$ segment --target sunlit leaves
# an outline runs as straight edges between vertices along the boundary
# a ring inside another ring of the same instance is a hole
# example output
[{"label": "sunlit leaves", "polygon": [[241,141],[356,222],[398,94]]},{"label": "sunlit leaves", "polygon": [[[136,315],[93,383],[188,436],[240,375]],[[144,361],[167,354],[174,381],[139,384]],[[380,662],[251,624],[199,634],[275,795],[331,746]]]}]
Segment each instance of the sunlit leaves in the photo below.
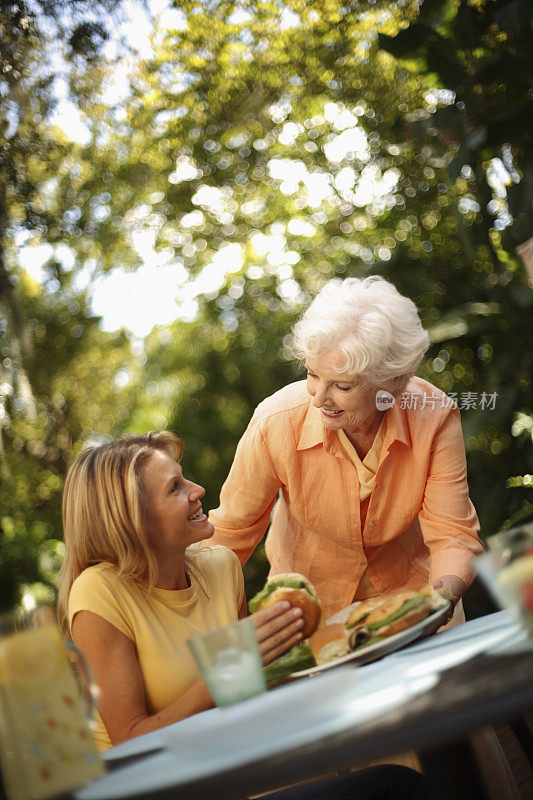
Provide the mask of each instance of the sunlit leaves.
[{"label": "sunlit leaves", "polygon": [[[504,41],[479,26],[482,5],[433,0],[420,3],[328,1],[247,2],[181,2],[175,30],[155,30],[153,58],[133,68],[131,91],[110,108],[100,92],[110,72],[107,64],[76,68],[76,82],[92,139],[87,146],[72,146],[54,130],[36,144],[49,96],[37,93],[18,122],[26,149],[19,154],[20,172],[6,182],[13,221],[34,226],[26,243],[48,247],[42,286],[32,284],[15,268],[36,352],[27,370],[35,389],[35,417],[24,416],[9,399],[9,517],[30,541],[35,519],[49,526],[24,581],[29,588],[49,583],[59,551],[44,544],[57,541],[59,495],[66,462],[88,437],[170,427],[185,439],[185,471],[207,487],[207,506],[215,505],[238,440],[257,402],[300,374],[291,359],[289,333],[294,318],[328,278],[381,273],[416,302],[434,341],[419,374],[454,395],[498,393],[496,406],[463,410],[472,494],[484,523],[493,529],[516,512],[529,489],[523,484],[508,492],[505,481],[524,463],[524,475],[533,472],[525,445],[527,430],[514,435],[531,405],[532,350],[524,346],[531,328],[531,296],[508,240],[508,207],[528,209],[528,196],[515,149],[503,146],[498,163],[487,148],[498,131],[496,119],[482,142],[468,111],[457,106],[453,93],[437,87],[436,69],[454,81],[469,69],[467,41],[459,55],[443,52],[442,43],[456,22],[497,51],[498,61],[482,64],[481,85],[495,84],[499,66],[507,70]],[[126,337],[104,335],[89,314],[79,280],[89,286],[105,271],[137,268],[144,259],[176,275],[180,320],[149,335],[144,362],[133,355]],[[407,66],[377,48],[377,30],[399,44],[414,35],[431,29],[430,65],[423,36]],[[479,155],[479,164],[493,183],[483,185],[461,147]],[[489,96],[497,109],[507,102],[504,89]]]}]

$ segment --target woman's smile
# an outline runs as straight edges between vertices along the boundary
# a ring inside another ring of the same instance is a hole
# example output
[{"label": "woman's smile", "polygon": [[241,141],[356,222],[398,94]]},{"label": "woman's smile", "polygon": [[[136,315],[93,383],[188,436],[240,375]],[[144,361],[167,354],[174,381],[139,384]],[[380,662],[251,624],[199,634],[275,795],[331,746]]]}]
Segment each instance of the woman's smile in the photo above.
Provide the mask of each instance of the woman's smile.
[{"label": "woman's smile", "polygon": [[322,408],[321,410],[324,415],[329,418],[334,418],[342,414],[343,412],[342,410],[336,411],[331,410]]},{"label": "woman's smile", "polygon": [[195,512],[188,517],[188,520],[192,522],[204,522],[207,518],[206,514],[203,511],[202,507],[200,506]]},{"label": "woman's smile", "polygon": [[363,382],[356,376],[351,376],[342,369],[342,353],[334,350],[321,356],[307,359],[307,389],[312,398],[313,405],[320,410],[325,427],[332,430],[344,429],[346,431],[357,431],[365,432],[370,429],[376,430],[383,414],[376,409],[376,386]]},{"label": "woman's smile", "polygon": [[150,545],[155,552],[168,554],[177,548],[184,551],[188,545],[212,537],[214,529],[202,507],[201,499],[205,493],[204,488],[184,477],[181,466],[167,454],[162,452],[155,452],[146,463],[143,472],[143,482],[147,497],[145,515]]}]

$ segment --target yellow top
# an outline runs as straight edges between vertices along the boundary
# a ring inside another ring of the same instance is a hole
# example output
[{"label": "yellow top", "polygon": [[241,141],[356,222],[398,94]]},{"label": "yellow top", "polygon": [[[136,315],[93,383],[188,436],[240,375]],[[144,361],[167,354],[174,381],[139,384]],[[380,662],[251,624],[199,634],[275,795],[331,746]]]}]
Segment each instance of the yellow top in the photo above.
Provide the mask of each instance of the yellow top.
[{"label": "yellow top", "polygon": [[[190,687],[200,676],[186,641],[197,634],[235,621],[244,596],[244,581],[239,561],[233,552],[222,546],[207,548],[190,548],[187,552],[191,566],[189,571],[191,587],[181,590],[169,590],[154,588],[151,593],[136,582],[118,576],[116,567],[105,562],[85,569],[74,582],[69,597],[69,625],[78,611],[87,610],[100,615],[134,642],[145,686],[147,709],[149,714],[156,713],[174,701]],[[111,743],[101,719],[97,715],[95,737],[100,750],[109,749]]]},{"label": "yellow top", "polygon": [[360,501],[363,502],[371,493],[374,487],[375,476],[377,471],[383,442],[384,427],[383,420],[379,427],[371,447],[363,460],[361,460],[353,444],[351,443],[343,429],[338,430],[338,437],[340,442],[356,469],[360,484]]},{"label": "yellow top", "polygon": [[[360,486],[360,499],[361,503],[369,497],[374,488],[375,478],[378,468],[383,442],[385,427],[382,420],[370,449],[362,461],[354,446],[342,429],[338,430],[338,439],[355,467],[358,475]],[[354,596],[354,600],[362,600],[374,596],[379,593],[365,571],[361,577],[357,590]]]}]

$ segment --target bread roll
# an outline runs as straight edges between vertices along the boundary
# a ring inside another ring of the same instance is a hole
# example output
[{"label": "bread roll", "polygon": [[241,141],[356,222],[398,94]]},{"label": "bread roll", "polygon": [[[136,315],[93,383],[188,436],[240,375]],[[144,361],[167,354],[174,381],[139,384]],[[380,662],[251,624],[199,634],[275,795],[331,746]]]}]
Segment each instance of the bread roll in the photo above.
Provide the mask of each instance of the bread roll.
[{"label": "bread roll", "polygon": [[322,608],[314,587],[306,577],[298,573],[285,573],[274,576],[268,580],[264,588],[250,602],[250,609],[252,613],[281,601],[288,601],[291,606],[301,608],[303,613],[304,625],[302,630],[304,638],[309,637],[318,627],[322,618]]},{"label": "bread roll", "polygon": [[317,665],[322,665],[348,654],[350,652],[350,648],[345,628],[343,624],[331,624],[323,627],[315,632],[310,639],[311,651],[316,661]]}]

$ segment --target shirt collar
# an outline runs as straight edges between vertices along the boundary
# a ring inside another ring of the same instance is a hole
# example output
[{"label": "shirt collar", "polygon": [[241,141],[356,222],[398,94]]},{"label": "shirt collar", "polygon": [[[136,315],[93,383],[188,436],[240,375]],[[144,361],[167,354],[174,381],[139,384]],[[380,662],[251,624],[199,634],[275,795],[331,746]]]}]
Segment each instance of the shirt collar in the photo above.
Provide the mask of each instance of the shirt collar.
[{"label": "shirt collar", "polygon": [[[327,445],[326,450],[331,444],[333,439],[337,438],[333,431],[324,429],[320,410],[310,403],[302,428],[297,450],[309,449],[319,444]],[[394,441],[399,441],[410,447],[412,442],[407,422],[405,410],[400,408],[398,400],[393,407],[387,411],[387,430],[383,446],[388,449]]]},{"label": "shirt collar", "polygon": [[324,434],[326,433],[323,426],[320,409],[316,408],[310,401],[308,410],[303,424],[297,449],[302,450],[308,449],[320,444],[324,443]]},{"label": "shirt collar", "polygon": [[388,420],[388,429],[386,439],[384,443],[385,447],[389,448],[394,441],[399,441],[409,447],[412,446],[411,438],[407,418],[406,411],[400,407],[399,397],[397,397],[396,402],[392,408],[387,411],[387,416],[391,415]]}]

